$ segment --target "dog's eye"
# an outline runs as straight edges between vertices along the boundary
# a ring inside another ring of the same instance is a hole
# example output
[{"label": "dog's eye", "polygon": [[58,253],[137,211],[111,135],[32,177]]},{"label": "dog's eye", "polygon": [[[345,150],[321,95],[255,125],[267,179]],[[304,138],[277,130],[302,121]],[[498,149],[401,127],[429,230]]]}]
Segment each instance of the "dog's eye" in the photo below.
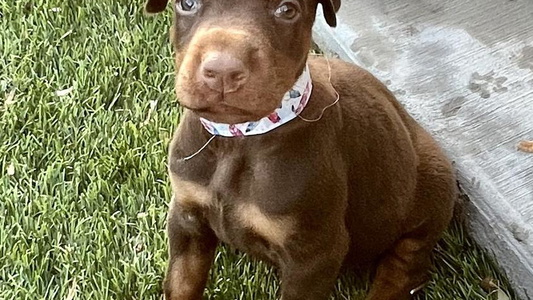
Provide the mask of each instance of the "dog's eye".
[{"label": "dog's eye", "polygon": [[188,15],[196,13],[200,7],[200,0],[176,0],[176,5],[177,11],[183,14]]},{"label": "dog's eye", "polygon": [[295,18],[298,14],[299,12],[298,8],[295,3],[289,2],[285,2],[280,5],[276,10],[274,14],[277,18],[281,18],[287,20],[291,20]]}]

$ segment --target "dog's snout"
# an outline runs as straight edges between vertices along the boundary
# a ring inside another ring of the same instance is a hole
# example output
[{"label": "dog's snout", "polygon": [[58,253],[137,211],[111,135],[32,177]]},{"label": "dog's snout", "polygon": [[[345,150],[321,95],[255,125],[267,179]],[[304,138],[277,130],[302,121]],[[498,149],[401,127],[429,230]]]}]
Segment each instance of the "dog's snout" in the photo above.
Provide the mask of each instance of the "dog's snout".
[{"label": "dog's snout", "polygon": [[205,54],[198,72],[199,80],[205,83],[210,89],[223,93],[230,93],[236,91],[245,84],[249,76],[249,71],[241,60],[230,54],[221,52],[213,52]]}]

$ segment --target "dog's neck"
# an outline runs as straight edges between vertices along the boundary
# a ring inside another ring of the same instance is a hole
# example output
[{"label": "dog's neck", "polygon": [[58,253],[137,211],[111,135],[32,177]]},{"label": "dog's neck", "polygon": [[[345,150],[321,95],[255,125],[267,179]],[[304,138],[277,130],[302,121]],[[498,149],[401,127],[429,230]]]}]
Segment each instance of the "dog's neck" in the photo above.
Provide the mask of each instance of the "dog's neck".
[{"label": "dog's neck", "polygon": [[201,123],[207,131],[213,135],[228,137],[235,137],[257,135],[263,134],[273,130],[294,119],[303,111],[309,100],[313,86],[308,66],[306,66],[303,72],[294,85],[284,96],[279,107],[268,116],[257,121],[234,124],[230,124],[216,123],[200,117]]}]

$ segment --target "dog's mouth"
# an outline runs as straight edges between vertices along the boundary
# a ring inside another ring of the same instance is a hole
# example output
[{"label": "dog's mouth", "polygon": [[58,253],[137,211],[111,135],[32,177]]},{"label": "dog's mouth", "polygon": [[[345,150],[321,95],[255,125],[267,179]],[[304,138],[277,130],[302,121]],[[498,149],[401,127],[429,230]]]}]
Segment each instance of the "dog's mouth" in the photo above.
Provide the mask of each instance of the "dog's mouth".
[{"label": "dog's mouth", "polygon": [[[279,104],[273,99],[281,99],[283,95],[278,95],[274,93],[259,90],[248,84],[237,91],[229,93],[215,91],[202,84],[186,78],[179,78],[177,88],[177,95],[180,105],[188,109],[200,117],[216,123],[235,124],[257,121],[273,112]],[[275,88],[270,89],[275,91]]]},{"label": "dog's mouth", "polygon": [[213,122],[219,123],[234,124],[255,121],[260,119],[264,116],[259,116],[247,110],[240,108],[220,103],[220,104],[208,106],[194,106],[186,105],[182,104],[182,106],[192,111],[197,115],[203,118]]}]

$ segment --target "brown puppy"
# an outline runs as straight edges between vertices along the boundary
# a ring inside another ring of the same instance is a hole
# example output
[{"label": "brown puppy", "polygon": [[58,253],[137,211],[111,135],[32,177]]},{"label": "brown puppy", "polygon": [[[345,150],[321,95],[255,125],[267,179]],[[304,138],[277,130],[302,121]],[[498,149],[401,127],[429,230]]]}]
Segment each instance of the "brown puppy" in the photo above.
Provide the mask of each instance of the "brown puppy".
[{"label": "brown puppy", "polygon": [[[317,5],[322,4],[328,24],[335,27],[340,0],[174,0],[175,23],[172,30],[177,74],[176,91],[181,104],[187,108],[173,139],[169,153],[169,170],[174,196],[168,216],[170,264],[164,286],[166,298],[174,300],[201,299],[218,242],[222,242],[272,263],[280,269],[282,282],[281,295],[284,300],[328,299],[342,265],[361,266],[377,262],[377,270],[368,300],[398,300],[411,298],[410,291],[425,281],[432,249],[451,218],[456,196],[455,181],[450,164],[434,141],[405,111],[386,88],[365,70],[338,60],[329,62],[322,58],[307,57]],[[216,136],[211,141],[214,122],[226,124],[245,123],[249,125],[268,120],[273,124],[284,124],[260,134],[246,136],[238,127],[228,126],[233,137]],[[277,113],[293,96],[301,101],[292,111],[300,115],[285,123]],[[154,14],[165,9],[168,0],[149,0],[145,9]],[[313,85],[310,100],[305,94],[310,92],[310,82],[305,79],[306,63],[309,67]],[[306,84],[306,90],[294,91],[299,82]]]}]

